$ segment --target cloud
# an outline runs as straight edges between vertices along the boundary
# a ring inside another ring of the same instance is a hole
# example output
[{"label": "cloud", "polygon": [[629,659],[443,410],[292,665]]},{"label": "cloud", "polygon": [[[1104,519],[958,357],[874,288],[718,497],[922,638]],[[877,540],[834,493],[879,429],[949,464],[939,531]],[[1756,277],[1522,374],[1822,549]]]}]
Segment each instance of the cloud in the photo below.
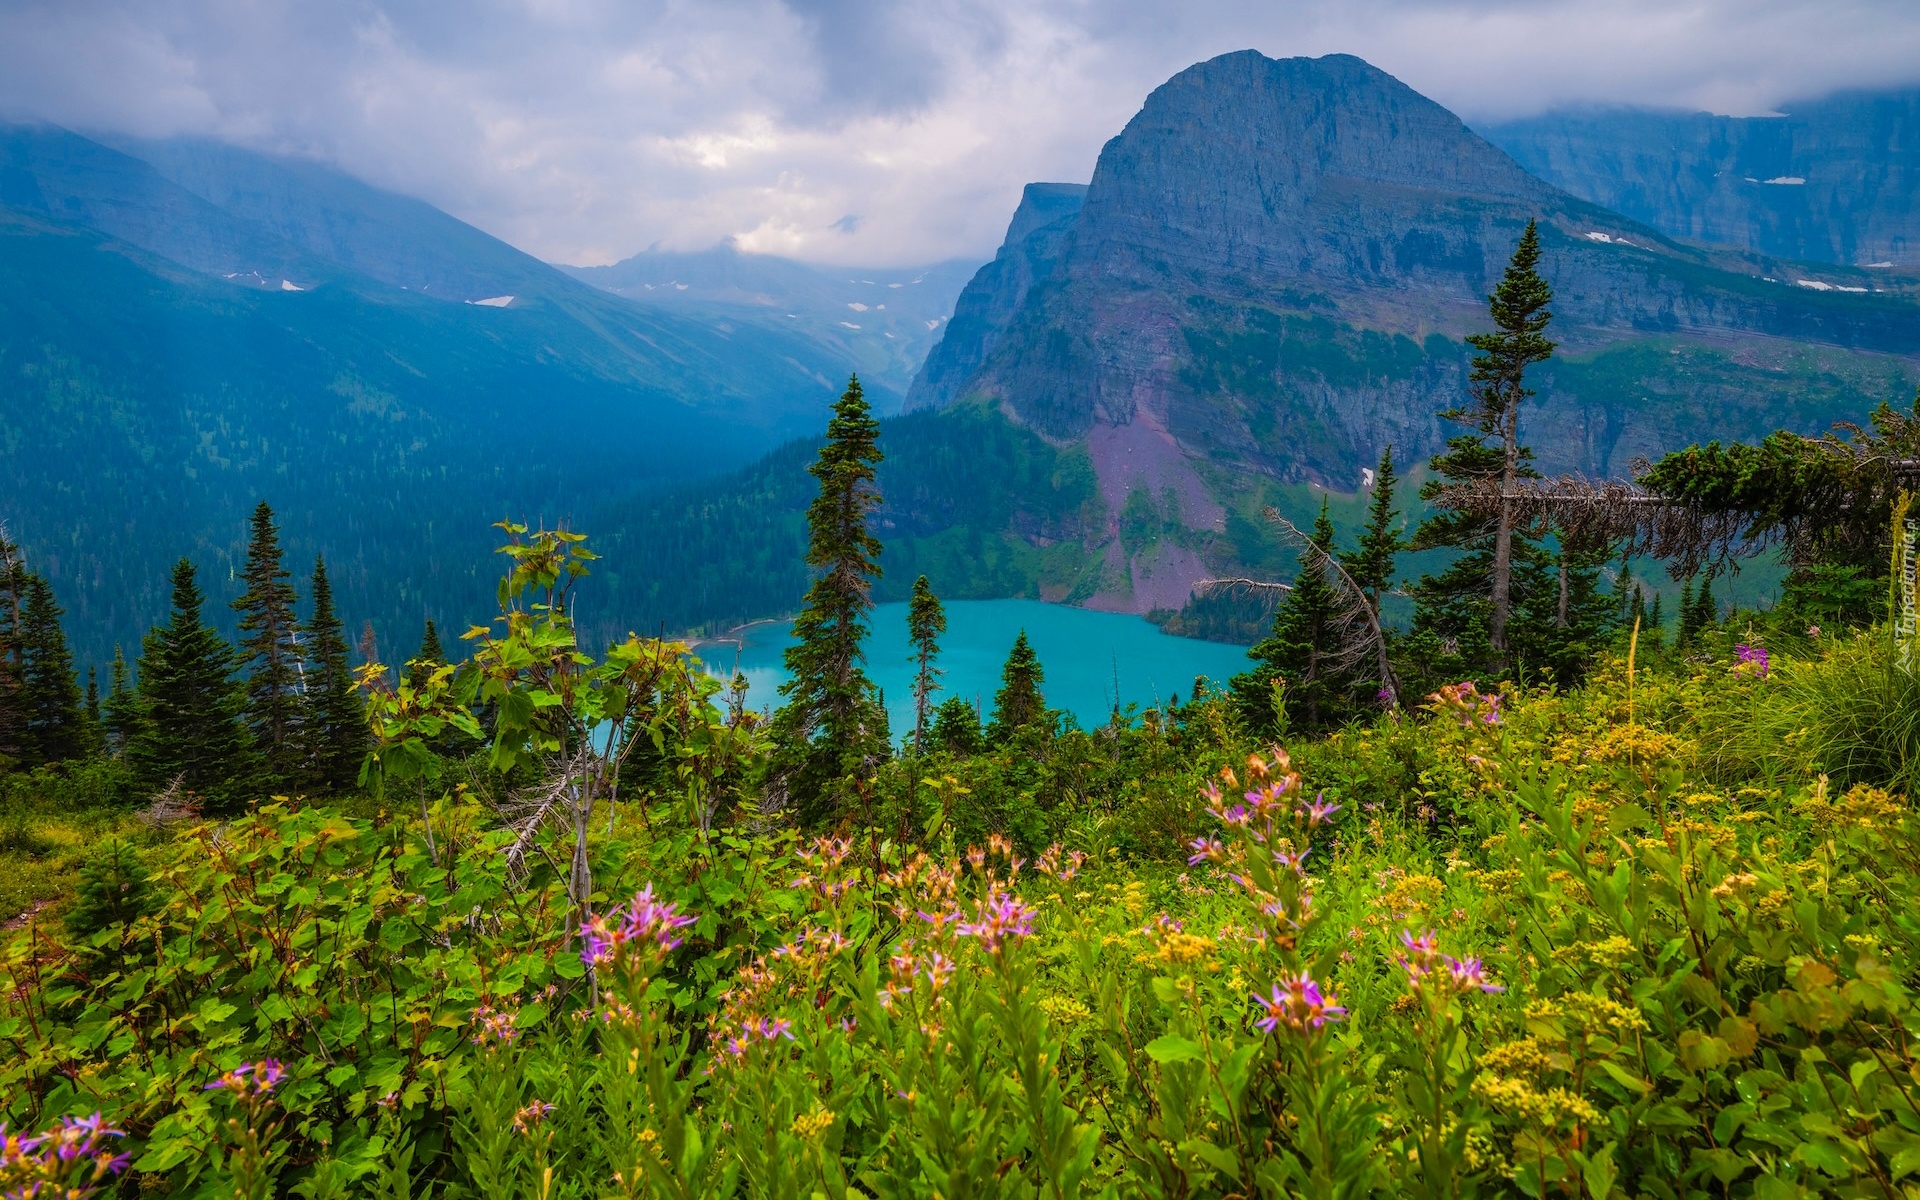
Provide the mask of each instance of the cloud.
[{"label": "cloud", "polygon": [[1077,0],[483,0],[455,6],[420,0],[13,0],[0,10],[0,113],[149,136],[190,133],[326,160],[373,182],[422,197],[546,259],[603,263],[653,244],[692,249],[734,236],[743,247],[828,261],[882,265],[991,254],[1025,181],[1088,179],[1099,150],[1164,78],[1202,58],[1250,46],[1272,55],[1351,52],[1370,60],[1473,121],[1524,115],[1567,103],[1640,103],[1749,114],[1836,89],[1920,82],[1920,13],[1906,0],[1319,0],[1106,4]]}]

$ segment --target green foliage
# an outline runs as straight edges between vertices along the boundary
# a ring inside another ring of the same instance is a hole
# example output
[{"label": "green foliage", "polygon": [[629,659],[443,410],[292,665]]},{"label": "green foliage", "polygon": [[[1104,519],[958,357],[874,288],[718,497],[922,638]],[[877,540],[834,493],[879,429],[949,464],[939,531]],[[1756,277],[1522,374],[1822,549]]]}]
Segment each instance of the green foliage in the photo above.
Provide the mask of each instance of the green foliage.
[{"label": "green foliage", "polygon": [[247,587],[231,606],[240,613],[239,664],[245,673],[246,723],[269,790],[291,790],[304,781],[302,663],[294,611],[295,594],[283,565],[278,533],[271,508],[263,500],[250,519],[251,534],[242,576]]},{"label": "green foliage", "polygon": [[146,637],[138,670],[141,722],[125,753],[138,788],[150,794],[175,785],[204,799],[211,811],[235,812],[245,801],[250,749],[242,722],[243,694],[234,679],[233,651],[201,618],[203,600],[191,561],[183,558],[174,567],[172,609],[167,623],[157,627]]},{"label": "green foliage", "polygon": [[[1287,727],[1305,733],[1319,732],[1339,724],[1354,712],[1351,692],[1358,681],[1339,666],[1338,604],[1333,585],[1324,570],[1300,570],[1276,611],[1270,634],[1247,652],[1256,666],[1232,681],[1232,692],[1242,720],[1257,734],[1270,737],[1280,732],[1278,704],[1283,704]],[[1331,554],[1334,530],[1324,502],[1311,534],[1315,543]]]},{"label": "green foliage", "polygon": [[938,640],[946,629],[946,618],[942,606],[930,587],[926,576],[920,575],[915,582],[907,613],[909,638],[913,646],[916,669],[914,689],[915,711],[915,727],[911,744],[916,753],[924,750],[932,695],[937,688],[937,681],[941,673],[934,663],[939,651]]},{"label": "green foliage", "polygon": [[27,581],[26,602],[18,635],[22,651],[20,701],[27,715],[27,761],[31,766],[69,761],[84,757],[90,751],[90,737],[71,655],[61,624],[62,611],[54,599],[51,587],[43,577],[32,574]]},{"label": "green foliage", "polygon": [[836,404],[825,444],[810,470],[820,489],[807,514],[809,537],[806,562],[817,574],[793,627],[795,643],[784,652],[788,678],[780,687],[786,701],[775,721],[787,759],[779,769],[793,802],[806,819],[816,820],[834,813],[846,800],[835,793],[837,782],[857,773],[888,744],[884,707],[861,668],[866,617],[872,606],[872,582],[879,574],[880,542],[868,528],[869,514],[880,502],[872,485],[881,454],[877,444],[879,426],[870,413],[856,376]]},{"label": "green foliage", "polygon": [[148,872],[136,848],[117,838],[108,840],[79,867],[74,899],[63,916],[67,932],[84,947],[91,945],[95,936],[118,927],[127,927],[153,912],[155,897]]},{"label": "green foliage", "polygon": [[1001,685],[996,694],[987,734],[989,744],[1002,745],[1014,739],[1021,732],[1043,721],[1048,716],[1041,687],[1044,681],[1044,671],[1023,630],[1019,632],[1003,666]]},{"label": "green foliage", "polygon": [[369,744],[362,702],[357,692],[344,628],[335,611],[332,589],[324,558],[317,558],[310,588],[312,615],[304,627],[311,664],[306,686],[307,706],[301,726],[308,787],[319,794],[343,794],[354,788]]}]

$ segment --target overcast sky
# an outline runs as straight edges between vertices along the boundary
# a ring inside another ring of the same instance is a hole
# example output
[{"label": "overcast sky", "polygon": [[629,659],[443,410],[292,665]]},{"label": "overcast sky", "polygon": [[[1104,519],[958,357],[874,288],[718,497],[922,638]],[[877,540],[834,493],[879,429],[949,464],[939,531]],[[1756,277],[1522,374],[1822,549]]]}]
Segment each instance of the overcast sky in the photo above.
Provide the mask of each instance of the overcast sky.
[{"label": "overcast sky", "polygon": [[1560,104],[1603,102],[1677,105],[1745,115],[1828,90],[1920,83],[1920,5],[1913,0],[1189,0],[1163,4],[1054,0],[54,0],[0,0],[0,114],[145,135],[198,134],[325,159],[369,181],[419,196],[545,259],[607,263],[653,244],[693,250],[732,235],[743,248],[828,262],[896,265],[992,254],[1024,181],[1089,179],[1098,152],[1160,81],[1195,61],[1248,46],[1272,55],[1359,54],[1473,121],[1529,114]]}]

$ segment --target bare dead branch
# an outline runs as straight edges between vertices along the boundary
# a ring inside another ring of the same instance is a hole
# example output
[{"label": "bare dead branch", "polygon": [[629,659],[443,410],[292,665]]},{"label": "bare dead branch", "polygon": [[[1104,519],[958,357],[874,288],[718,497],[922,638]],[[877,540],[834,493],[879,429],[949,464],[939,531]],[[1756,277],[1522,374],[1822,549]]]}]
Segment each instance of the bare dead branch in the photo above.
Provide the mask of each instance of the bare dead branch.
[{"label": "bare dead branch", "polygon": [[1302,570],[1323,572],[1332,581],[1337,599],[1334,622],[1338,645],[1332,656],[1333,667],[1339,673],[1351,671],[1371,655],[1389,698],[1389,707],[1399,707],[1400,684],[1391,664],[1385,636],[1370,597],[1352,578],[1338,558],[1273,508],[1263,509],[1264,518],[1276,525],[1300,549]]}]

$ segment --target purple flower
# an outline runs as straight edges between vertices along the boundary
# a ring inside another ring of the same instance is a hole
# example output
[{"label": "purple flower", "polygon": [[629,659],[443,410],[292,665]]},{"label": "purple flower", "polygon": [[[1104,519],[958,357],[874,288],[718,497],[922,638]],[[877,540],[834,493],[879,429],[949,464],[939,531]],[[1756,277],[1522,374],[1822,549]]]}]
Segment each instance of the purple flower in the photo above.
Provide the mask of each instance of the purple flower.
[{"label": "purple flower", "polygon": [[1283,976],[1266,997],[1254,992],[1252,999],[1265,1011],[1255,1024],[1265,1032],[1272,1033],[1283,1024],[1297,1031],[1318,1030],[1328,1022],[1342,1020],[1348,1010],[1332,1001],[1337,998],[1323,992],[1319,984],[1306,973],[1302,972],[1295,976]]},{"label": "purple flower", "polygon": [[978,909],[975,922],[961,924],[957,931],[963,936],[977,937],[987,949],[998,952],[1008,940],[1016,941],[1030,936],[1035,912],[1015,895],[996,890]]},{"label": "purple flower", "polygon": [[656,901],[650,884],[638,892],[626,908],[593,918],[583,934],[582,960],[590,967],[617,957],[622,947],[630,947],[651,957],[660,957],[680,945],[681,940],[676,931],[694,923],[694,916],[676,912],[676,903]]},{"label": "purple flower", "polygon": [[109,1193],[109,1177],[122,1173],[130,1163],[130,1154],[110,1152],[111,1140],[125,1138],[124,1131],[106,1127],[102,1115],[97,1112],[86,1118],[61,1117],[59,1126],[40,1135],[11,1135],[0,1122],[0,1182],[9,1185],[6,1197],[60,1196],[80,1200]]},{"label": "purple flower", "polygon": [[1190,866],[1206,861],[1221,861],[1224,857],[1224,848],[1218,839],[1205,837],[1196,838],[1189,844],[1194,853],[1187,859]]},{"label": "purple flower", "polygon": [[1463,992],[1475,989],[1491,994],[1503,992],[1505,988],[1487,980],[1484,975],[1482,960],[1478,958],[1458,959],[1447,957],[1446,961],[1455,989]]},{"label": "purple flower", "polygon": [[1300,809],[1310,828],[1318,826],[1333,815],[1342,810],[1342,806],[1335,804],[1328,804],[1324,798],[1324,791],[1317,794],[1313,802],[1307,804],[1303,797]]},{"label": "purple flower", "polygon": [[269,1058],[256,1063],[244,1063],[220,1076],[205,1086],[203,1090],[227,1090],[241,1098],[270,1094],[286,1075],[285,1067],[277,1060]]},{"label": "purple flower", "polygon": [[1750,668],[1752,673],[1760,677],[1766,677],[1769,671],[1770,663],[1768,651],[1764,648],[1743,643],[1736,645],[1735,650],[1742,667]]}]

